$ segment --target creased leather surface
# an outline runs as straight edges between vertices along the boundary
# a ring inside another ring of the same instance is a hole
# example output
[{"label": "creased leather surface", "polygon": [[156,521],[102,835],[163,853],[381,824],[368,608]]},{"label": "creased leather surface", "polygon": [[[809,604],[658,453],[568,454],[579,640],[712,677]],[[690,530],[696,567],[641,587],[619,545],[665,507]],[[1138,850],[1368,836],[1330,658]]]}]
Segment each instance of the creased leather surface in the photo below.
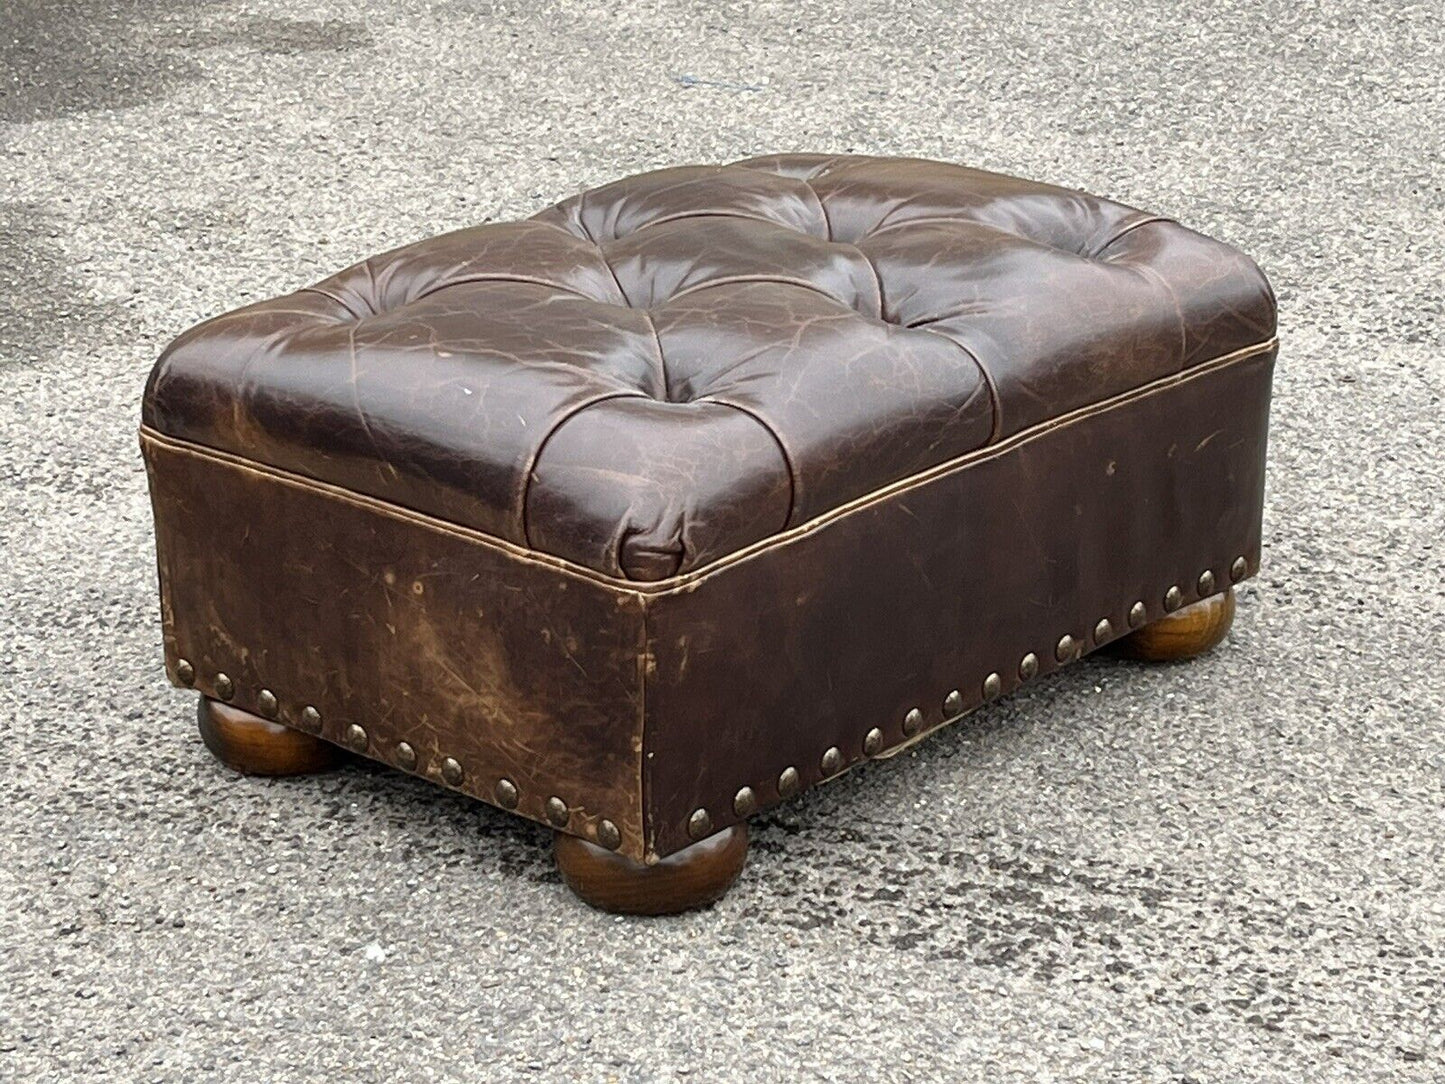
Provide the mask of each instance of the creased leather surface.
[{"label": "creased leather surface", "polygon": [[694,808],[706,808],[717,828],[735,822],[733,795],[746,784],[764,808],[779,801],[777,777],[792,765],[806,788],[821,781],[824,750],[837,745],[847,765],[863,759],[863,737],[877,726],[888,748],[904,744],[903,718],[916,706],[930,729],[944,722],[943,699],[957,689],[965,712],[981,704],[985,676],[997,671],[1005,694],[1019,685],[1019,662],[1033,651],[1042,675],[1058,668],[1055,645],[1067,633],[1092,651],[1096,624],[1108,617],[1115,637],[1129,632],[1127,614],[1134,601],[1144,601],[1151,621],[1165,615],[1164,594],[1178,584],[1187,603],[1197,599],[1199,573],[1211,569],[1221,590],[1230,583],[1231,562],[1245,556],[1251,576],[1258,567],[1272,352],[1266,351],[1085,417],[832,521],[817,530],[715,571],[693,588],[650,597],[647,624],[652,661],[646,691],[646,808],[658,855],[687,846],[686,823]]},{"label": "creased leather surface", "polygon": [[951,689],[962,712],[977,707],[988,672],[1013,689],[1026,651],[1047,674],[1064,633],[1092,649],[1101,617],[1121,636],[1135,600],[1155,619],[1172,584],[1192,601],[1205,568],[1225,587],[1235,558],[1257,569],[1274,322],[1273,294],[1247,257],[1159,217],[1067,190],[935,162],[793,155],[725,166],[666,169],[581,194],[526,222],[467,229],[376,257],[305,290],[220,317],[186,333],[161,356],[146,391],[143,438],[155,511],[168,671],[187,658],[207,696],[224,670],[245,710],[270,688],[291,726],[308,703],[322,711],[325,738],[342,742],[352,722],[367,729],[367,755],[398,765],[397,742],[415,747],[419,773],[440,783],[445,756],[463,767],[455,788],[492,802],[499,777],[517,784],[520,814],[544,822],[550,796],[567,802],[567,831],[595,839],[601,817],[618,825],[624,855],[649,860],[688,846],[687,819],[702,806],[718,828],[734,821],[733,794],[745,784],[768,806],[786,766],[813,786],[830,745],[852,764],[872,727],[896,750],[910,707],[936,727]]},{"label": "creased leather surface", "polygon": [[644,834],[640,805],[643,621],[641,599],[526,561],[457,534],[425,527],[247,467],[152,438],[143,438],[155,518],[167,665],[174,681],[179,657],[194,665],[197,690],[214,697],[217,672],[235,682],[234,706],[256,713],[260,689],[270,689],[280,701],[279,721],[294,727],[308,704],[322,712],[324,738],[343,745],[349,724],[360,724],[370,735],[366,755],[397,765],[397,742],[410,742],[418,755],[417,773],[443,785],[442,758],[454,757],[466,772],[457,789],[492,803],[497,779],[509,778],[521,793],[517,813],[544,822],[547,799],[558,795],[571,809],[568,832],[594,837],[598,818],[610,818],[622,833],[624,853],[642,858]]},{"label": "creased leather surface", "polygon": [[486,225],[419,242],[366,261],[306,290],[239,310],[196,327],[167,348],[148,385],[143,418],[154,430],[349,488],[638,582],[684,573],[881,486],[1066,412],[1272,337],[1275,307],[1266,280],[1244,255],[1167,220],[1082,193],[947,164],[915,160],[788,155],[723,166],[684,166],[625,179],[566,200],[526,222]]}]

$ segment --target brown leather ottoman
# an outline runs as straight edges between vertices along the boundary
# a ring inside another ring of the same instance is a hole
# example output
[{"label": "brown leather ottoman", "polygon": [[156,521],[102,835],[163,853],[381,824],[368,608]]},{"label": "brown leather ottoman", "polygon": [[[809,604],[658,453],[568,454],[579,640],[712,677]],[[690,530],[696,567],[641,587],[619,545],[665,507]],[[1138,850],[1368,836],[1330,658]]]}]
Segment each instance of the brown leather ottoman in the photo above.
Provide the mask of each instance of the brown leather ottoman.
[{"label": "brown leather ottoman", "polygon": [[588,901],[615,910],[670,911],[716,899],[743,865],[747,817],[870,758],[887,756],[988,701],[1106,644],[1149,658],[1183,658],[1218,643],[1233,617],[1232,585],[1257,570],[1275,317],[1271,288],[1250,259],[1165,218],[1073,191],[929,161],[792,155],[650,173],[580,194],[524,222],[468,228],[376,257],[306,289],[216,318],[181,336],[158,361],[145,392],[143,438],[156,519],[166,661],[171,680],[201,692],[201,733],[222,761],[247,772],[294,772],[328,766],[344,747],[554,827],[564,877]]}]

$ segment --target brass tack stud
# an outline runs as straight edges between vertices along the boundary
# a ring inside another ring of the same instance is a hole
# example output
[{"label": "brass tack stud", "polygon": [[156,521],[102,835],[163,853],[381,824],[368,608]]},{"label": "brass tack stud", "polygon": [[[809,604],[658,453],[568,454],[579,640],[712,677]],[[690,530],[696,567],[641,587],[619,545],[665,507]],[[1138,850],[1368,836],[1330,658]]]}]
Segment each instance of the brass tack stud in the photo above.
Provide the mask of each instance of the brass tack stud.
[{"label": "brass tack stud", "polygon": [[318,710],[314,706],[306,705],[300,713],[299,720],[303,728],[309,732],[316,733],[320,732],[322,719]]},{"label": "brass tack stud", "polygon": [[349,747],[358,752],[364,752],[368,745],[368,735],[364,728],[354,723],[348,726],[345,732],[345,742]]},{"label": "brass tack stud", "polygon": [[735,814],[740,817],[748,817],[758,809],[758,803],[755,793],[751,787],[745,786],[737,791],[733,801],[733,806]]},{"label": "brass tack stud", "polygon": [[1026,681],[1031,679],[1037,675],[1039,668],[1039,661],[1037,655],[1032,652],[1028,652],[1022,659],[1019,665],[1019,675],[1021,679]]},{"label": "brass tack stud", "polygon": [[917,734],[922,729],[924,722],[924,717],[920,709],[912,708],[905,715],[902,726],[903,733],[907,736],[911,737]]},{"label": "brass tack stud", "polygon": [[1199,593],[1201,597],[1209,597],[1214,593],[1216,584],[1215,576],[1212,570],[1207,569],[1200,574],[1197,584]]},{"label": "brass tack stud", "polygon": [[618,828],[611,820],[603,819],[597,823],[596,830],[597,844],[610,851],[615,851],[620,846],[621,836]]},{"label": "brass tack stud", "polygon": [[992,700],[1001,695],[1002,689],[1002,683],[1001,676],[996,672],[991,672],[984,680],[982,686],[982,692],[985,700]]},{"label": "brass tack stud", "polygon": [[498,780],[494,787],[494,796],[498,805],[511,811],[517,807],[519,799],[518,787],[509,779],[504,777]]},{"label": "brass tack stud", "polygon": [[1059,639],[1056,645],[1055,654],[1056,660],[1062,663],[1071,660],[1075,655],[1078,649],[1078,643],[1072,635],[1066,634]]},{"label": "brass tack stud", "polygon": [[445,783],[453,787],[458,786],[462,783],[464,774],[461,764],[453,757],[445,757],[441,765],[441,775]]},{"label": "brass tack stud", "polygon": [[1142,601],[1136,601],[1131,607],[1128,614],[1128,623],[1131,628],[1137,628],[1143,625],[1147,618],[1147,609],[1145,605]]},{"label": "brass tack stud", "polygon": [[688,835],[695,841],[702,840],[711,834],[713,825],[711,817],[705,808],[698,808],[690,816],[687,825]]},{"label": "brass tack stud", "polygon": [[869,730],[865,736],[863,743],[864,753],[869,756],[875,756],[883,747],[884,736],[882,730],[876,727]]},{"label": "brass tack stud", "polygon": [[559,797],[554,795],[548,798],[546,805],[546,815],[549,822],[559,828],[566,826],[570,818],[570,812],[566,803]]},{"label": "brass tack stud", "polygon": [[185,686],[190,686],[194,684],[195,678],[195,671],[193,666],[187,659],[181,658],[177,660],[175,671],[178,680]]},{"label": "brass tack stud", "polygon": [[231,678],[223,672],[218,672],[214,681],[214,690],[219,698],[226,701],[231,700],[234,695],[235,687]]},{"label": "brass tack stud", "polygon": [[1096,644],[1102,644],[1111,638],[1113,634],[1112,622],[1108,618],[1104,618],[1096,623],[1094,630],[1094,640]]},{"label": "brass tack stud", "polygon": [[404,770],[411,771],[415,769],[417,764],[417,755],[415,749],[408,742],[402,741],[396,745],[394,757],[395,763]]},{"label": "brass tack stud", "polygon": [[1231,580],[1236,583],[1242,580],[1245,576],[1248,570],[1248,563],[1246,558],[1241,555],[1235,559],[1231,566],[1230,571]]},{"label": "brass tack stud", "polygon": [[1169,588],[1164,597],[1164,605],[1166,610],[1171,611],[1178,609],[1181,605],[1183,600],[1183,596],[1180,588],[1176,585]]},{"label": "brass tack stud", "polygon": [[275,718],[279,708],[277,699],[273,692],[268,689],[262,689],[257,698],[257,707],[260,714],[267,718]]},{"label": "brass tack stud", "polygon": [[840,749],[834,746],[827,749],[821,759],[820,766],[824,776],[832,776],[841,771],[844,765],[844,759]]},{"label": "brass tack stud", "polygon": [[800,788],[800,778],[797,769],[792,765],[783,770],[778,779],[778,790],[781,797],[786,798],[792,797],[798,793]]},{"label": "brass tack stud", "polygon": [[953,690],[948,693],[944,700],[943,707],[945,715],[952,716],[960,714],[963,710],[963,698],[961,694],[958,690]]}]

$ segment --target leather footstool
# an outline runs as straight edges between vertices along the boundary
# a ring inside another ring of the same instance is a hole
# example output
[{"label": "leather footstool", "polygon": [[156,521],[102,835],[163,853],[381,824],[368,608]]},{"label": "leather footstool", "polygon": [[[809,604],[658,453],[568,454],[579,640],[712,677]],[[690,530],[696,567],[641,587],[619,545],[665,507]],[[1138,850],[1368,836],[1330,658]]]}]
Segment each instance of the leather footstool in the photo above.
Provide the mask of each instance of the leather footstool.
[{"label": "leather footstool", "polygon": [[1074,191],[925,160],[790,155],[648,173],[580,194],[522,222],[479,226],[399,248],[297,292],[207,321],[179,338],[157,362],[145,393],[142,439],[155,511],[167,674],[200,694],[202,735],[221,760],[242,771],[285,773],[325,768],[348,749],[553,827],[564,878],[588,901],[613,910],[667,912],[715,900],[742,868],[748,817],[871,758],[887,757],[987,702],[1109,644],[1148,659],[1193,656],[1221,640],[1233,615],[1232,585],[1257,571],[1276,311],[1269,285],[1251,260],[1166,218]]}]

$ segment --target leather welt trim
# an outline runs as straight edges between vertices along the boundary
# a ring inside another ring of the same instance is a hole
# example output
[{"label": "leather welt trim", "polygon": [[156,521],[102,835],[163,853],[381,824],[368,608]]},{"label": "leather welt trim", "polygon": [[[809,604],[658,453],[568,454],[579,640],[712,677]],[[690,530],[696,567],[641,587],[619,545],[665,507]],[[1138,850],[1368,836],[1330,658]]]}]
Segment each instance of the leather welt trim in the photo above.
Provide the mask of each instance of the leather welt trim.
[{"label": "leather welt trim", "polygon": [[171,437],[143,425],[140,432],[142,449],[152,446],[272,479],[279,484],[305,488],[421,527],[460,537],[504,552],[521,561],[549,567],[564,575],[630,595],[653,596],[696,589],[700,582],[732,565],[792,542],[853,513],[979,463],[1004,455],[1018,446],[1094,416],[1206,376],[1218,370],[1270,352],[1278,346],[1278,337],[1216,358],[1097,403],[1091,404],[1021,431],[996,444],[987,445],[860,496],[800,524],[743,547],[700,568],[658,581],[640,582],[613,577],[559,557],[508,542],[495,536],[340,487],[226,452]]},{"label": "leather welt trim", "polygon": [[[518,545],[480,531],[280,468],[254,461],[238,455],[169,436],[142,424],[140,434],[143,452],[154,448],[203,460],[247,474],[261,477],[278,484],[309,490],[336,500],[421,527],[468,540],[503,552],[523,562],[549,567],[565,575],[633,595],[649,593],[638,589],[653,586],[615,578],[541,551]],[[662,586],[669,586],[672,581],[657,581]]]}]

